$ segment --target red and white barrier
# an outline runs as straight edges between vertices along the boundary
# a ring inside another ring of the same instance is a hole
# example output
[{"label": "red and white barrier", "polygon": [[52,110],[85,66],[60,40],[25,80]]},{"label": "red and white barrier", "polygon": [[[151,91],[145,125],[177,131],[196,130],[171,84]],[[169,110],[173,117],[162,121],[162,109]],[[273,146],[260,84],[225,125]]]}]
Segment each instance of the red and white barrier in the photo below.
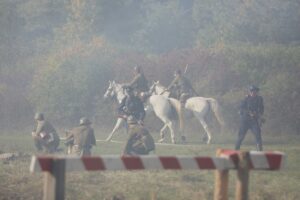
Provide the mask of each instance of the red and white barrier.
[{"label": "red and white barrier", "polygon": [[140,156],[136,157],[109,155],[104,156],[79,157],[71,156],[63,156],[49,157],[33,156],[30,169],[31,172],[50,171],[52,170],[52,162],[55,160],[65,160],[65,167],[66,171],[87,171],[110,170],[199,170],[203,169],[208,170],[212,170],[219,169],[217,170],[227,169],[233,166],[229,160],[225,158],[213,157],[202,157],[180,156]]},{"label": "red and white barrier", "polygon": [[258,170],[278,170],[282,169],[285,161],[285,154],[277,151],[269,152],[260,152],[254,151],[246,152],[230,150],[217,150],[217,157],[167,156],[157,156],[153,155],[147,156],[119,156],[113,155],[84,157],[68,156],[33,156],[32,159],[30,169],[31,172],[44,172],[44,200],[64,199],[65,172],[74,171],[95,171],[118,170],[216,170],[215,187],[214,200],[227,200],[228,180],[229,169],[237,170],[236,200],[241,200],[248,199],[248,195],[249,169]]},{"label": "red and white barrier", "polygon": [[[216,169],[220,170],[227,169],[236,169],[238,164],[238,151],[230,150],[222,150],[220,157],[202,157],[180,156],[151,156],[125,157],[113,155],[85,157],[67,156],[47,156],[33,156],[30,169],[31,172],[47,171],[51,171],[53,160],[65,160],[65,165],[66,171],[87,171],[110,170],[183,170],[187,170]],[[264,152],[250,151],[250,169],[278,170],[282,168],[286,156],[280,152]]]},{"label": "red and white barrier", "polygon": [[[277,151],[264,151],[266,152],[260,151],[251,151],[249,152],[250,156],[250,169],[265,170],[279,170],[283,168],[284,166],[285,161],[286,157],[284,153]],[[221,150],[220,158],[221,157],[226,158],[230,160],[230,168],[237,168],[238,164],[238,155],[239,151],[233,150]]]}]

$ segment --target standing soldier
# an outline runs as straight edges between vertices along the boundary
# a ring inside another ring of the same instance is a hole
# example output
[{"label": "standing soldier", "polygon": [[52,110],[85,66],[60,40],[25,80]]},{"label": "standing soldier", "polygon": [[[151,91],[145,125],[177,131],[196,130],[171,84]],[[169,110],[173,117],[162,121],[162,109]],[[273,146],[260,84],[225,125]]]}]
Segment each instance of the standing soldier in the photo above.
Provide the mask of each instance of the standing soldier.
[{"label": "standing soldier", "polygon": [[178,98],[180,102],[183,109],[184,107],[184,105],[187,99],[195,95],[197,95],[196,91],[195,91],[190,82],[187,78],[183,76],[181,70],[176,70],[174,74],[175,77],[174,78],[170,85],[168,86],[166,90],[170,90],[174,88],[175,88],[176,92],[177,100]]},{"label": "standing soldier", "polygon": [[59,145],[60,139],[55,129],[50,122],[49,122],[44,119],[44,115],[41,113],[36,113],[34,118],[37,124],[32,133],[32,136],[34,140],[35,146],[36,147],[38,151],[43,151],[46,153],[52,153],[56,152]]},{"label": "standing soldier", "polygon": [[146,79],[142,70],[141,67],[137,66],[135,66],[134,69],[134,77],[132,81],[128,84],[126,84],[124,85],[133,88],[134,92],[135,95],[139,97],[140,97],[142,92],[147,92],[149,90],[148,83],[147,79]]},{"label": "standing soldier", "polygon": [[80,121],[79,126],[72,129],[66,139],[67,143],[72,143],[72,149],[71,154],[74,154],[80,156],[90,156],[91,154],[91,149],[93,145],[96,145],[96,141],[93,128],[91,127],[91,123],[88,118],[84,117],[80,119]]},{"label": "standing soldier", "polygon": [[155,150],[155,145],[153,137],[151,135],[148,130],[138,123],[133,116],[129,116],[127,120],[129,127],[129,137],[126,143],[125,147],[123,151],[123,155],[148,155],[149,153],[150,152]]},{"label": "standing soldier", "polygon": [[139,124],[142,124],[145,117],[145,113],[144,106],[141,100],[141,99],[134,95],[133,90],[131,87],[126,87],[124,88],[125,92],[125,97],[122,101],[118,109],[119,115],[125,119],[127,119],[129,115],[130,116],[134,117],[135,121],[136,119]]},{"label": "standing soldier", "polygon": [[238,135],[238,139],[236,143],[235,148],[237,150],[239,150],[242,142],[248,130],[250,129],[253,133],[256,139],[256,146],[257,150],[262,151],[263,149],[262,145],[261,132],[261,122],[263,122],[264,121],[262,117],[264,110],[263,98],[262,97],[258,95],[259,89],[258,87],[254,86],[250,86],[248,91],[249,93],[246,97],[241,103],[239,111],[239,113],[241,117],[241,121]]}]

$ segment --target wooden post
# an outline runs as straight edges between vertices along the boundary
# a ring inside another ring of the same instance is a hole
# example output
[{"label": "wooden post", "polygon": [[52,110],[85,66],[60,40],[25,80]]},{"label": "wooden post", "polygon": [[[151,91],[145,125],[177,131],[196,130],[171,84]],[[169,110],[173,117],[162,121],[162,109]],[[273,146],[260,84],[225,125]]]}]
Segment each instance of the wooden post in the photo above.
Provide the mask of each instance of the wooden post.
[{"label": "wooden post", "polygon": [[[214,200],[227,200],[228,198],[228,186],[229,174],[229,170],[216,170],[215,173],[215,185],[214,196]],[[221,153],[221,149],[218,149],[216,153],[217,157],[219,157]]]},{"label": "wooden post", "polygon": [[54,159],[52,163],[52,168],[51,172],[45,172],[44,175],[44,179],[43,200],[63,200],[64,198],[65,177],[65,160],[61,159]]},{"label": "wooden post", "polygon": [[249,170],[250,156],[249,152],[241,151],[238,155],[239,158],[237,170],[237,174],[236,193],[236,200],[248,200],[248,194],[249,176]]}]

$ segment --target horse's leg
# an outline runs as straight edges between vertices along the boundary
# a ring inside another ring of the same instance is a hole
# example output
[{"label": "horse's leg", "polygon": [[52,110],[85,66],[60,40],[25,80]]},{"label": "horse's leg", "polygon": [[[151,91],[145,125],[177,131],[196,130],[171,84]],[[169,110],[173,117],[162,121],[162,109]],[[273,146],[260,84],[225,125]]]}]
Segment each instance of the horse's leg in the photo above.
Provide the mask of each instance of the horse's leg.
[{"label": "horse's leg", "polygon": [[106,141],[111,141],[112,138],[115,132],[120,129],[120,128],[122,124],[125,120],[122,118],[118,118],[115,126],[112,131],[106,139]]},{"label": "horse's leg", "polygon": [[164,142],[165,137],[165,133],[164,132],[167,127],[168,127],[166,122],[162,128],[161,127],[160,134],[160,139],[158,141],[159,143]]},{"label": "horse's leg", "polygon": [[210,144],[211,140],[211,133],[205,120],[204,119],[203,114],[202,112],[198,113],[200,112],[195,112],[194,110],[193,114],[194,112],[194,115],[199,121],[203,127],[206,133],[207,139],[206,143],[209,144]]},{"label": "horse's leg", "polygon": [[173,124],[171,120],[168,124],[167,122],[167,124],[170,130],[171,138],[172,143],[175,144],[176,143],[174,129],[173,128]]},{"label": "horse's leg", "polygon": [[199,119],[201,124],[202,124],[203,127],[207,135],[207,142],[205,143],[210,144],[211,140],[211,133],[209,129],[207,124],[204,119]]}]

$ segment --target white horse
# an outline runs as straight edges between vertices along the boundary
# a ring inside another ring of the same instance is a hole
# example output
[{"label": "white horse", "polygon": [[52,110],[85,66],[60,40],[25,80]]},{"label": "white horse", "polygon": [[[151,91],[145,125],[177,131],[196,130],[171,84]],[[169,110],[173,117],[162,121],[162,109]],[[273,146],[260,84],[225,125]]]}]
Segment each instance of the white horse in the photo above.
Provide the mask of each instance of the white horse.
[{"label": "white horse", "polygon": [[[186,111],[183,112],[190,111],[192,111],[193,115],[196,117],[203,127],[206,133],[207,140],[207,144],[210,144],[212,135],[205,120],[205,117],[210,109],[213,111],[217,120],[220,124],[223,127],[225,123],[224,122],[220,109],[220,107],[216,99],[211,98],[201,97],[192,97],[187,99],[184,107]],[[171,93],[169,91],[157,81],[157,82],[152,83],[154,84],[150,87],[150,91],[154,94],[167,96]],[[182,118],[182,124],[181,131],[183,132],[184,123]],[[180,113],[180,116],[182,116],[182,113]],[[181,112],[181,110],[178,111]]]},{"label": "white horse", "polygon": [[[175,135],[174,128],[176,121],[176,119],[172,116],[175,112],[173,111],[178,112],[180,105],[178,101],[174,101],[161,95],[151,95],[150,93],[150,96],[148,100],[149,106],[146,107],[148,107],[147,112],[149,112],[149,110],[153,110],[155,114],[164,124],[165,125],[161,128],[160,133],[161,138],[160,138],[159,142],[163,142],[164,140],[164,132],[166,128],[169,128],[171,135],[172,144],[173,143],[175,143]],[[118,99],[117,100],[119,104],[125,96],[124,92],[122,88],[122,84],[119,84],[114,81],[109,81],[109,86],[104,95],[104,99],[109,97]],[[118,118],[117,122],[111,133],[109,135],[106,140],[110,141],[114,134],[114,133],[122,126],[120,125],[126,121],[122,118]]]},{"label": "white horse", "polygon": [[[109,85],[104,95],[104,99],[108,99],[109,97],[114,100],[117,100],[117,103],[119,106],[125,96],[122,85],[120,84],[115,83],[115,81],[109,81]],[[122,127],[123,124],[124,126],[126,122],[124,118],[119,117],[118,116],[117,121],[113,129],[109,135],[106,139],[106,141],[111,141],[114,134],[114,133]],[[126,127],[126,129],[126,134],[128,131]]]}]

